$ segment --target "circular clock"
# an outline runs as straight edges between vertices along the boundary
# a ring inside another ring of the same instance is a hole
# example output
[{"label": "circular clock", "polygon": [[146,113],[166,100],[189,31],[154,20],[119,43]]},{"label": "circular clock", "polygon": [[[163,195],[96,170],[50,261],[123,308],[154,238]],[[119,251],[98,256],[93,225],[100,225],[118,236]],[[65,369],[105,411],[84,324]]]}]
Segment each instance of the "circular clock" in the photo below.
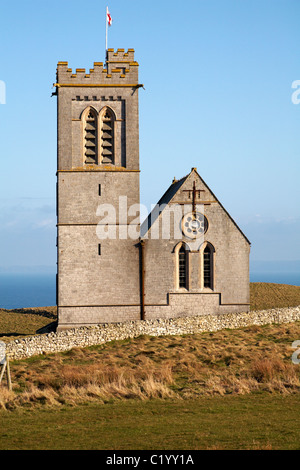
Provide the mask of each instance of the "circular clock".
[{"label": "circular clock", "polygon": [[207,219],[202,213],[196,212],[194,213],[189,213],[185,215],[182,219],[182,231],[185,236],[193,239],[196,238],[200,237],[202,235],[207,232],[208,227],[208,223]]}]

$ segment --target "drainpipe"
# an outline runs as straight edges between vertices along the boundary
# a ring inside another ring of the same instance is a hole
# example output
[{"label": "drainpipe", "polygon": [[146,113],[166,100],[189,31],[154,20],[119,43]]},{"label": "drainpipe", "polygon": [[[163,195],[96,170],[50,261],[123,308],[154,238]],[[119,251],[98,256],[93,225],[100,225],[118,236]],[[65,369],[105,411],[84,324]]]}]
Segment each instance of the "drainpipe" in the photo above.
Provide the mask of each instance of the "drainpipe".
[{"label": "drainpipe", "polygon": [[140,241],[141,253],[140,276],[140,286],[141,292],[140,290],[141,312],[141,320],[145,320],[145,242],[146,241],[142,240]]}]

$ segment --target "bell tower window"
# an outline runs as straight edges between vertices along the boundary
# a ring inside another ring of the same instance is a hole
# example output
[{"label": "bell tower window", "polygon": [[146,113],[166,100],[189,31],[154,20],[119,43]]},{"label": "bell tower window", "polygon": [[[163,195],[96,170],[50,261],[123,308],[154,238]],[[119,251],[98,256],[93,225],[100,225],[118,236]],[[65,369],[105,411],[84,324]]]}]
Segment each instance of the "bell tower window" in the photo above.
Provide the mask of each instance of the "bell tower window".
[{"label": "bell tower window", "polygon": [[109,108],[105,108],[101,116],[101,164],[114,164],[114,123],[115,119],[113,113]]},{"label": "bell tower window", "polygon": [[97,123],[97,116],[94,110],[90,109],[87,114],[84,124],[84,160],[85,164],[97,164]]}]

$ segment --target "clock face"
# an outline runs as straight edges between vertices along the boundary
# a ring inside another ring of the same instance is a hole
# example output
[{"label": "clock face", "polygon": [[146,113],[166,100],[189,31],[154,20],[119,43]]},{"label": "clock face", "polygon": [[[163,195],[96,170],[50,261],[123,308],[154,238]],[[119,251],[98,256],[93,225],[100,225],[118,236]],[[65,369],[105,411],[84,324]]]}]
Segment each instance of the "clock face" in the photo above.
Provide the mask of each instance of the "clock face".
[{"label": "clock face", "polygon": [[192,239],[198,238],[206,232],[208,228],[208,223],[207,219],[202,213],[197,212],[195,213],[189,213],[185,215],[182,219],[182,231],[185,236]]}]

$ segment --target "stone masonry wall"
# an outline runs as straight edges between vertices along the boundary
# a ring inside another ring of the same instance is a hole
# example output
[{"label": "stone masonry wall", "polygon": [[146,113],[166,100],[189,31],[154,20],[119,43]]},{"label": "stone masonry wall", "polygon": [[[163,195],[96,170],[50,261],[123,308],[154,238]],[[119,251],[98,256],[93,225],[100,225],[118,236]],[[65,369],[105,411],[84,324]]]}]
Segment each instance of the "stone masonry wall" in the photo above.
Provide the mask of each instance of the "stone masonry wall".
[{"label": "stone masonry wall", "polygon": [[229,313],[181,318],[123,322],[125,323],[105,324],[89,327],[85,327],[40,335],[13,341],[7,344],[6,352],[10,354],[11,359],[19,359],[42,354],[60,352],[69,350],[75,347],[85,347],[105,343],[114,340],[119,340],[137,337],[141,335],[157,336],[191,334],[200,333],[206,331],[215,331],[227,328],[232,329],[254,325],[262,325],[276,323],[288,323],[300,321],[300,306],[296,307],[259,311],[254,311],[247,313]]}]

